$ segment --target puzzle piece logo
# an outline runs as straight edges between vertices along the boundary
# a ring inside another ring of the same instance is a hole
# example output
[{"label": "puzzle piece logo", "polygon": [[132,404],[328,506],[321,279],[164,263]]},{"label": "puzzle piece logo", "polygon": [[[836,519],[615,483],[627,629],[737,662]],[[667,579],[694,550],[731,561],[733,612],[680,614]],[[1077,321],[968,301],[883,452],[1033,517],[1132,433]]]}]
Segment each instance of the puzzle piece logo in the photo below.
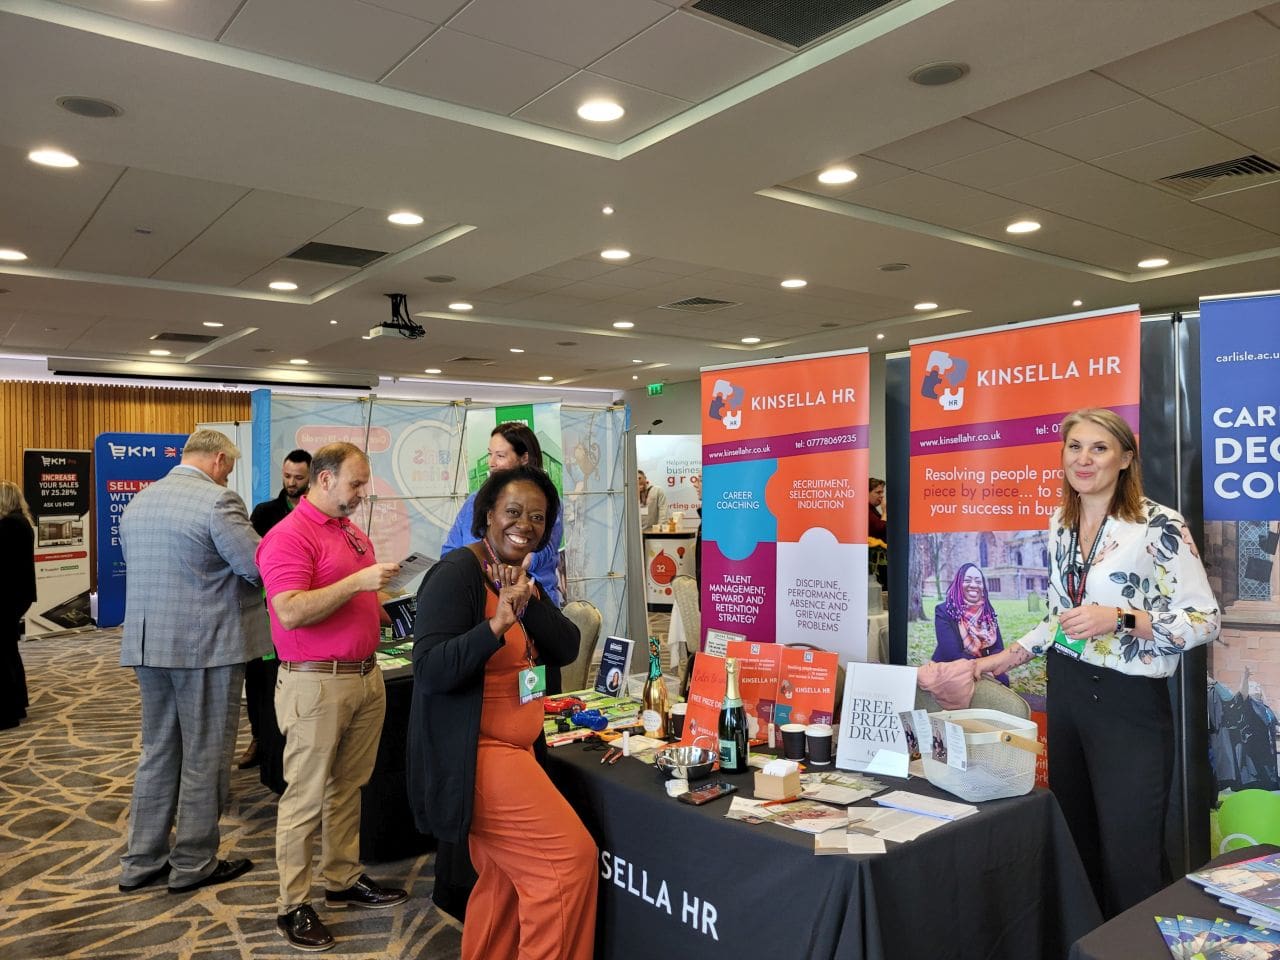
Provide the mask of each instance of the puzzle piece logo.
[{"label": "puzzle piece logo", "polygon": [[721,422],[726,429],[735,430],[741,427],[743,406],[745,399],[745,389],[724,379],[717,379],[713,389],[713,397],[709,405],[707,413],[709,419]]},{"label": "puzzle piece logo", "polygon": [[944,410],[953,411],[960,410],[963,406],[965,390],[962,384],[967,375],[968,361],[962,358],[954,357],[941,350],[934,350],[929,354],[925,367],[925,374],[921,383],[920,392],[923,397],[937,401]]}]

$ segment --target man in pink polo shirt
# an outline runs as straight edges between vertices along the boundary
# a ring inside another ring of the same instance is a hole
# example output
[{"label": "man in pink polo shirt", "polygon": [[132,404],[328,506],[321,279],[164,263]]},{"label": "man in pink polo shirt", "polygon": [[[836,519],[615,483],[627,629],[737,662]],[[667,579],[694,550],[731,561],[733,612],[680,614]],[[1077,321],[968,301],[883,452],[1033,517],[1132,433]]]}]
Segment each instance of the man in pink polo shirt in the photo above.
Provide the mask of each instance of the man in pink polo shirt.
[{"label": "man in pink polo shirt", "polygon": [[321,448],[312,459],[310,490],[289,515],[270,530],[257,550],[257,561],[267,593],[273,638],[281,663],[275,693],[276,717],[285,736],[284,773],[288,785],[278,804],[276,855],[281,882],[276,921],[282,934],[299,950],[326,951],[336,942],[311,906],[311,865],[314,842],[322,824],[325,832],[320,871],[326,885],[325,902],[330,909],[391,907],[408,899],[405,890],[382,888],[363,873],[359,857],[360,790],[373,772],[385,711],[385,689],[374,656],[380,635],[378,591],[399,571],[398,563],[377,563],[371,541],[349,519],[362,502],[370,482],[369,458],[351,443],[334,443]]}]

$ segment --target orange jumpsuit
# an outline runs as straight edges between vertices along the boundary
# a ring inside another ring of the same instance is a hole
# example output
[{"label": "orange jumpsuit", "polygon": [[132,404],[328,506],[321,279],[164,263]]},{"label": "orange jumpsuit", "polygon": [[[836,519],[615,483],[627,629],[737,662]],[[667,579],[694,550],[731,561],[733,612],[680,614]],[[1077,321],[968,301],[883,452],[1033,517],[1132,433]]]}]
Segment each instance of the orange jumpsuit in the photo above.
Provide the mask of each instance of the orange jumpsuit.
[{"label": "orange jumpsuit", "polygon": [[[543,728],[542,700],[519,704],[518,672],[528,666],[525,631],[519,622],[506,633],[503,646],[486,664],[476,768],[474,803],[469,835],[470,857],[479,877],[467,905],[462,944],[462,960],[590,960],[593,954],[597,889],[595,844],[581,822],[536,761],[532,747]],[[498,597],[487,590],[486,617],[494,616]]]}]

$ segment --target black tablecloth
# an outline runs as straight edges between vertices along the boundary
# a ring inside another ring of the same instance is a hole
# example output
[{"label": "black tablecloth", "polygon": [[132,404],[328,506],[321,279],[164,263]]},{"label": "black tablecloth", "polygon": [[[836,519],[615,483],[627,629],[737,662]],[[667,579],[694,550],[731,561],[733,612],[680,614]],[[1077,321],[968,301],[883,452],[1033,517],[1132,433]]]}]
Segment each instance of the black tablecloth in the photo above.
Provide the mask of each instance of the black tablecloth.
[{"label": "black tablecloth", "polygon": [[[1070,960],[1138,960],[1168,958],[1169,952],[1154,920],[1156,916],[1189,916],[1212,920],[1219,917],[1247,924],[1247,919],[1205,892],[1201,887],[1184,878],[1131,908],[1082,938],[1071,947]],[[1231,851],[1213,860],[1202,869],[1207,869],[1280,851],[1280,846],[1260,845]]]},{"label": "black tablecloth", "polygon": [[[408,804],[406,789],[405,755],[413,679],[411,667],[384,672],[387,707],[374,770],[370,781],[362,790],[361,823],[361,859],[367,862],[379,862],[413,856],[432,848],[435,839],[416,830]],[[287,786],[283,774],[283,755],[285,739],[275,724],[274,681],[265,689],[266,703],[259,701],[260,717],[259,745],[261,760],[260,781],[279,795]]]},{"label": "black tablecloth", "polygon": [[[1021,960],[1066,956],[1071,943],[1102,920],[1057,802],[1045,791],[982,805],[978,814],[936,830],[879,856],[814,856],[812,836],[768,824],[750,825],[724,819],[728,798],[695,808],[667,797],[657,770],[632,759],[601,767],[598,754],[570,745],[551,750],[548,770],[600,846],[600,892],[596,956],[610,959],[667,957],[802,958],[809,960]],[[891,782],[894,787],[954,800],[919,779]],[[746,796],[752,796],[751,776],[727,777]]]}]

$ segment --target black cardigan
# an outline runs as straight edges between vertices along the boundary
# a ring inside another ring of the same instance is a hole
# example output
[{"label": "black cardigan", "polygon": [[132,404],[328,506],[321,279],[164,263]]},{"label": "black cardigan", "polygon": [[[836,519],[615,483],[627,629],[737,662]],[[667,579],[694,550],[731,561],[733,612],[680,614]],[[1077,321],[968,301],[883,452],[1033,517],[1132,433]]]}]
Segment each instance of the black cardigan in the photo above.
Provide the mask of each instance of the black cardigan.
[{"label": "black cardigan", "polygon": [[35,532],[22,513],[15,513],[0,518],[0,615],[7,621],[16,621],[24,615],[37,596],[34,555]]},{"label": "black cardigan", "polygon": [[[486,662],[503,644],[493,636],[484,613],[487,585],[479,561],[467,546],[451,552],[428,571],[418,591],[413,657],[414,687],[409,725],[407,787],[417,828],[443,841],[465,844],[472,814],[477,749]],[[559,667],[575,660],[580,640],[578,628],[550,601],[539,593],[528,605],[522,622],[539,651],[537,662],[547,666],[548,692],[559,692]]]}]

